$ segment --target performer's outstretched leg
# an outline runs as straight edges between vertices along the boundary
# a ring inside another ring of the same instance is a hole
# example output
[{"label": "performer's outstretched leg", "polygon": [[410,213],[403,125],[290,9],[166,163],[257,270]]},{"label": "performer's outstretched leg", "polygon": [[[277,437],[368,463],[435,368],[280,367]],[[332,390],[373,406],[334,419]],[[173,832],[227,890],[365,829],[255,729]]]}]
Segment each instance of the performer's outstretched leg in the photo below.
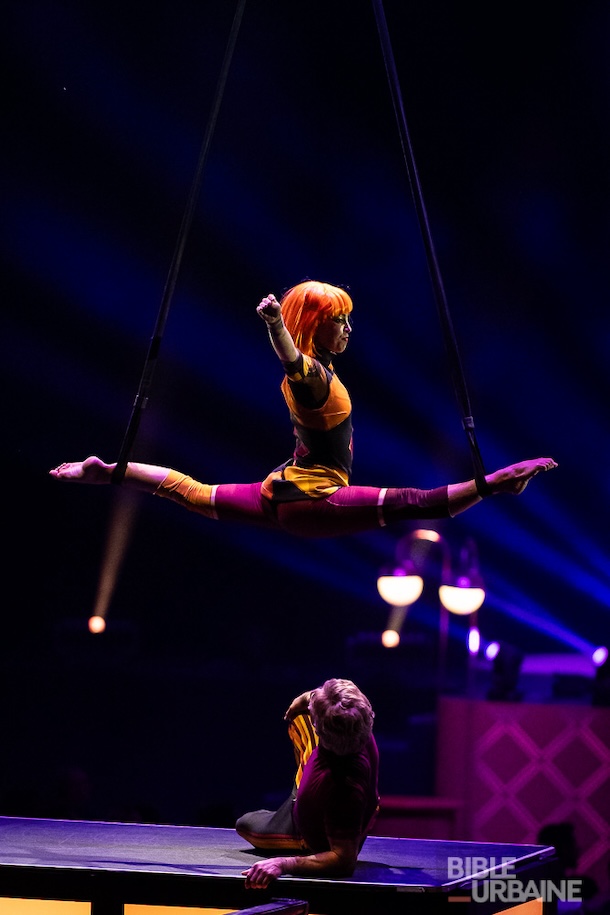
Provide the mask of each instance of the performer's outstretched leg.
[{"label": "performer's outstretched leg", "polygon": [[[367,531],[400,521],[441,518],[456,515],[480,502],[482,497],[473,480],[427,490],[412,488],[395,488],[381,489],[373,487],[352,486],[342,487],[325,499],[313,499],[277,504],[277,521],[281,528],[292,534],[315,538],[344,536]],[[534,476],[557,466],[552,458],[539,458],[510,465],[485,476],[492,496],[501,493],[520,495]]]},{"label": "performer's outstretched leg", "polygon": [[289,533],[300,536],[318,538],[343,536],[372,530],[384,526],[391,521],[407,519],[447,517],[448,513],[447,486],[432,490],[404,489],[380,489],[375,487],[349,486],[339,489],[331,495],[322,499],[281,503],[277,505],[277,515],[279,526]]},{"label": "performer's outstretched leg", "polygon": [[[482,495],[478,490],[475,480],[424,490],[412,488],[379,489],[374,487],[344,486],[324,498],[305,498],[294,501],[274,503],[261,494],[261,483],[212,485],[199,482],[184,474],[159,466],[129,462],[123,484],[168,498],[193,511],[214,519],[245,522],[272,528],[280,528],[291,534],[307,537],[337,537],[368,531],[395,521],[429,519],[454,516],[481,501],[482,496],[504,493],[519,495],[534,476],[558,466],[552,458],[538,458],[514,464],[485,476],[486,488]],[[84,461],[60,465],[49,472],[53,477],[66,481],[99,484],[110,483],[115,465],[105,463],[94,455]]]}]

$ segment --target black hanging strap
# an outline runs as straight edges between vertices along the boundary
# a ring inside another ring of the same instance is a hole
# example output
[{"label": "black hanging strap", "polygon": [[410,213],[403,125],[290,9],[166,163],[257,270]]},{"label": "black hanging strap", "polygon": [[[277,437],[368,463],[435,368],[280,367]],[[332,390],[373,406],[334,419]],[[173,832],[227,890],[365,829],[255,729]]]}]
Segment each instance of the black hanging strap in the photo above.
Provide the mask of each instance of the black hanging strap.
[{"label": "black hanging strap", "polygon": [[128,461],[138,430],[143,410],[146,406],[163,335],[189,231],[192,223],[203,174],[203,170],[216,124],[241,23],[245,6],[245,0],[238,0],[212,107],[205,134],[201,147],[197,166],[179,232],[172,260],[165,285],[153,335],[151,339],[138,390],[134,402],[131,415],[124,437],[116,467],[112,475],[112,483],[119,484],[123,481]]},{"label": "black hanging strap", "polygon": [[433,241],[406,120],[398,77],[382,0],[372,0],[395,114],[411,190],[425,248],[431,280],[450,365],[451,376],[462,417],[462,424],[468,439],[477,488],[481,495],[489,494],[490,489],[485,480],[485,471],[475,432],[475,426],[462,365]]}]

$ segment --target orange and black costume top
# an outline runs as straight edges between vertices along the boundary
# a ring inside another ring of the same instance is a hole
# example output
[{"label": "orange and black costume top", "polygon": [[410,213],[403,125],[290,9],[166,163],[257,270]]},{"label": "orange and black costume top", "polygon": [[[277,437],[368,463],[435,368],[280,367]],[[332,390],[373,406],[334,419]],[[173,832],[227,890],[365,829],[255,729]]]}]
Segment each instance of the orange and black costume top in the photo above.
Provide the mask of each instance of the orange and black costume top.
[{"label": "orange and black costume top", "polygon": [[[352,406],[348,391],[334,372],[330,362],[326,365],[319,359],[301,353],[295,362],[284,366],[286,374],[280,386],[290,414],[296,441],[292,458],[271,473],[263,483],[261,493],[273,502],[283,502],[314,498],[323,498],[349,484],[352,467]],[[327,393],[322,402],[316,402],[310,386],[306,382],[306,376],[325,374],[328,382]]]}]

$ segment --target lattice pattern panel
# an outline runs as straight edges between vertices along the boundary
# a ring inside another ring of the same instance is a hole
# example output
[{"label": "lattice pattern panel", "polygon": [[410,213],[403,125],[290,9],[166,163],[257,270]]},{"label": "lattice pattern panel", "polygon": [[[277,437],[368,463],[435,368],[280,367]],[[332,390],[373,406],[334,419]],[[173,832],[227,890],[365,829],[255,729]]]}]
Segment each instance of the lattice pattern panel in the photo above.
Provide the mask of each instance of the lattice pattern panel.
[{"label": "lattice pattern panel", "polygon": [[595,878],[603,887],[607,879],[607,863],[610,857],[610,710],[582,706],[502,703],[445,698],[441,700],[437,768],[437,794],[464,800],[461,838],[482,842],[535,843],[541,825],[568,820],[573,824],[579,852],[578,870]]}]

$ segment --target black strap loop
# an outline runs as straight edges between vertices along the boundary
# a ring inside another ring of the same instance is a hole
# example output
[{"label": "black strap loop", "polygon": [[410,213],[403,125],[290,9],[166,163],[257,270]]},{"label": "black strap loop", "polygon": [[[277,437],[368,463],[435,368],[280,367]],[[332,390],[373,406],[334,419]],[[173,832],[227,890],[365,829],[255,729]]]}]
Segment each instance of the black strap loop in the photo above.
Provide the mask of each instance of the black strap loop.
[{"label": "black strap loop", "polygon": [[142,413],[146,406],[159,351],[189,232],[193,219],[204,168],[218,116],[245,6],[245,0],[238,0],[237,8],[235,13],[205,134],[200,151],[195,175],[192,183],[164,290],[153,335],[150,342],[138,389],[120,451],[118,461],[111,478],[112,483],[119,484],[123,481],[128,461],[139,427]]},{"label": "black strap loop", "polygon": [[373,0],[375,14],[385,66],[411,191],[427,257],[429,271],[449,362],[455,392],[462,415],[462,422],[468,438],[477,488],[489,488],[484,478],[484,467],[476,437],[466,382],[441,275],[408,129],[398,77],[382,0]]}]

